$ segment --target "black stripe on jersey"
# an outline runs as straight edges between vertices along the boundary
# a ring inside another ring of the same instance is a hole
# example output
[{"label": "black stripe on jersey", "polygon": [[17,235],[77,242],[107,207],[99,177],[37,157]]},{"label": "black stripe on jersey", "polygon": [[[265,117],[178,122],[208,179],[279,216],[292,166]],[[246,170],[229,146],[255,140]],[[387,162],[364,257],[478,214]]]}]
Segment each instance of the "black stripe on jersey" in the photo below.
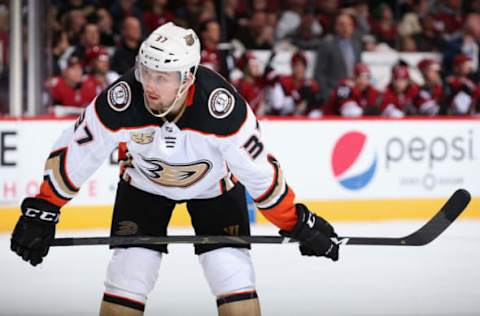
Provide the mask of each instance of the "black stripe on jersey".
[{"label": "black stripe on jersey", "polygon": [[261,198],[262,199],[255,200],[255,203],[261,203],[269,199],[274,192],[278,185],[280,185],[279,173],[280,169],[279,165],[277,161],[272,155],[267,155],[267,159],[272,165],[274,169],[274,177],[275,177],[274,181],[271,182],[274,183],[269,189]]},{"label": "black stripe on jersey", "polygon": [[70,201],[71,199],[72,198],[65,197],[60,194],[56,189],[49,175],[45,175],[43,178],[48,184],[52,191],[58,198],[66,201]]},{"label": "black stripe on jersey", "polygon": [[68,189],[75,193],[79,191],[79,188],[75,187],[70,181],[67,174],[65,168],[66,160],[67,148],[63,148],[61,149],[53,152],[49,155],[48,159],[53,159],[51,158],[59,157],[60,161],[59,166],[60,175],[63,181],[63,182]]},{"label": "black stripe on jersey", "polygon": [[275,207],[281,203],[287,195],[289,193],[290,189],[288,185],[286,185],[286,189],[285,190],[280,197],[274,204],[264,208],[260,207],[257,204],[257,208],[260,210],[266,210],[271,209]]},{"label": "black stripe on jersey", "polygon": [[[237,132],[247,118],[247,105],[244,100],[234,87],[229,83],[219,74],[203,66],[199,66],[196,76],[195,85],[195,91],[192,105],[187,107],[184,114],[177,123],[180,129],[191,129],[203,133],[223,136],[227,136]],[[214,117],[210,114],[208,102],[211,93],[217,88],[222,88],[228,91],[234,98],[235,102],[232,112],[224,118],[220,119]]]},{"label": "black stripe on jersey", "polygon": [[218,307],[224,304],[241,301],[246,300],[254,299],[258,298],[257,292],[255,291],[251,291],[253,292],[242,293],[238,293],[219,298],[217,300],[217,307]]},{"label": "black stripe on jersey", "polygon": [[132,300],[118,296],[112,295],[104,292],[103,301],[111,303],[128,307],[133,309],[138,310],[143,312],[145,309],[145,304]]}]

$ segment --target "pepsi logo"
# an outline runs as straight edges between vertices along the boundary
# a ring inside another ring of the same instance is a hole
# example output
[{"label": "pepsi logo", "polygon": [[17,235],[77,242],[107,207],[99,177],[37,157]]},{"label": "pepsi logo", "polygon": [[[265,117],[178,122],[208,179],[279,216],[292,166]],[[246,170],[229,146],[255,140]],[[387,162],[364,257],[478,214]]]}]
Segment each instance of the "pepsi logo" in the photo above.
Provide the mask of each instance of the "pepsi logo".
[{"label": "pepsi logo", "polygon": [[331,165],[334,176],[341,186],[349,190],[360,190],[369,184],[375,173],[377,165],[377,155],[375,149],[369,142],[367,137],[364,133],[356,131],[352,131],[346,133],[339,138],[334,146],[331,158]]}]

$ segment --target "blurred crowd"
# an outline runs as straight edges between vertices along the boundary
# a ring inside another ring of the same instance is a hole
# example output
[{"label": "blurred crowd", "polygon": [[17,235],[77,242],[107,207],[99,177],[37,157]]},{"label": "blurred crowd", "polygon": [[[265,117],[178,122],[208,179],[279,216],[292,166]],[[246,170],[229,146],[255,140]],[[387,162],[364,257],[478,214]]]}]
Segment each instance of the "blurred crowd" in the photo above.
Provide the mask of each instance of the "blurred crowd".
[{"label": "blurred crowd", "polygon": [[[365,115],[381,115],[391,117],[401,117],[407,115],[466,115],[480,112],[480,88],[477,84],[480,72],[480,0],[408,0],[386,1],[338,0],[222,0],[186,0],[180,1],[158,0],[50,0],[46,23],[50,77],[45,82],[47,106],[65,105],[83,108],[104,88],[135,64],[135,57],[142,40],[158,26],[169,21],[195,30],[202,41],[202,64],[221,73],[233,83],[258,115],[305,115],[312,117],[335,115],[354,117]],[[392,52],[434,52],[439,54],[440,59],[424,58],[416,66],[424,78],[420,85],[411,78],[408,65],[401,60],[391,68],[391,81],[383,91],[378,91],[372,84],[372,73],[368,65],[361,62],[362,52]],[[0,80],[5,80],[5,70],[8,64],[8,18],[6,6],[0,4]],[[290,74],[279,74],[272,65],[276,52],[291,51]],[[268,50],[269,57],[266,63],[260,63],[253,51]],[[315,55],[313,60],[306,57],[307,50]],[[306,69],[313,68],[313,76],[307,76]]]}]

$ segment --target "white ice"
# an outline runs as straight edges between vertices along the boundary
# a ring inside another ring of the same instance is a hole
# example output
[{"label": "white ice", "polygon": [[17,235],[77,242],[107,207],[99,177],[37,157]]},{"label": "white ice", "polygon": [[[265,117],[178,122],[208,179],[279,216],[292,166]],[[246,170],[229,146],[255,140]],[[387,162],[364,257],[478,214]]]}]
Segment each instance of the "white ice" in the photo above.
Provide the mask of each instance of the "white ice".
[{"label": "white ice", "polygon": [[[430,245],[419,247],[344,246],[341,250],[341,259],[337,264],[321,258],[301,257],[295,245],[253,245],[252,254],[257,276],[257,287],[264,315],[286,316],[291,315],[441,315],[445,316],[480,315],[480,220],[459,220]],[[70,315],[97,315],[103,289],[104,272],[111,254],[106,246],[89,246],[52,248],[44,263],[40,267],[32,268],[9,250],[9,234],[0,234],[0,315],[43,316]],[[145,315],[216,315],[216,306],[192,248],[188,245],[170,245],[170,254],[164,257],[158,282],[148,301]],[[335,223],[339,235],[362,236],[398,236],[405,235],[421,226],[421,222],[396,222],[356,223]],[[107,235],[106,230],[80,232],[59,232],[59,236],[75,235],[80,236]],[[252,232],[256,234],[277,234],[273,226],[255,226]],[[191,229],[171,229],[170,234],[191,234]]]}]

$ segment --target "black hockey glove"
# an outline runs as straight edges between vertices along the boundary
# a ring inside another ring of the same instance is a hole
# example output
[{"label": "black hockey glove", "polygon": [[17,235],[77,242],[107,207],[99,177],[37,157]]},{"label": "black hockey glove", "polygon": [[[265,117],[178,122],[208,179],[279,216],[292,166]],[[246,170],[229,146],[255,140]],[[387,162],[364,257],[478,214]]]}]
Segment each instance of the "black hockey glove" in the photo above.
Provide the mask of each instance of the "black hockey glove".
[{"label": "black hockey glove", "polygon": [[24,260],[31,263],[34,266],[42,262],[43,258],[47,255],[50,245],[54,238],[55,234],[55,227],[59,217],[60,212],[60,208],[42,199],[34,198],[27,198],[22,201],[21,209],[22,213],[13,231],[11,239],[11,250],[18,254]]},{"label": "black hockey glove", "polygon": [[337,236],[332,226],[327,221],[311,212],[304,204],[296,204],[296,212],[298,217],[298,221],[291,232],[281,230],[280,233],[283,236],[290,237],[300,241],[300,251],[302,255],[311,256],[324,256],[336,261],[338,260],[339,246],[330,239]]}]

